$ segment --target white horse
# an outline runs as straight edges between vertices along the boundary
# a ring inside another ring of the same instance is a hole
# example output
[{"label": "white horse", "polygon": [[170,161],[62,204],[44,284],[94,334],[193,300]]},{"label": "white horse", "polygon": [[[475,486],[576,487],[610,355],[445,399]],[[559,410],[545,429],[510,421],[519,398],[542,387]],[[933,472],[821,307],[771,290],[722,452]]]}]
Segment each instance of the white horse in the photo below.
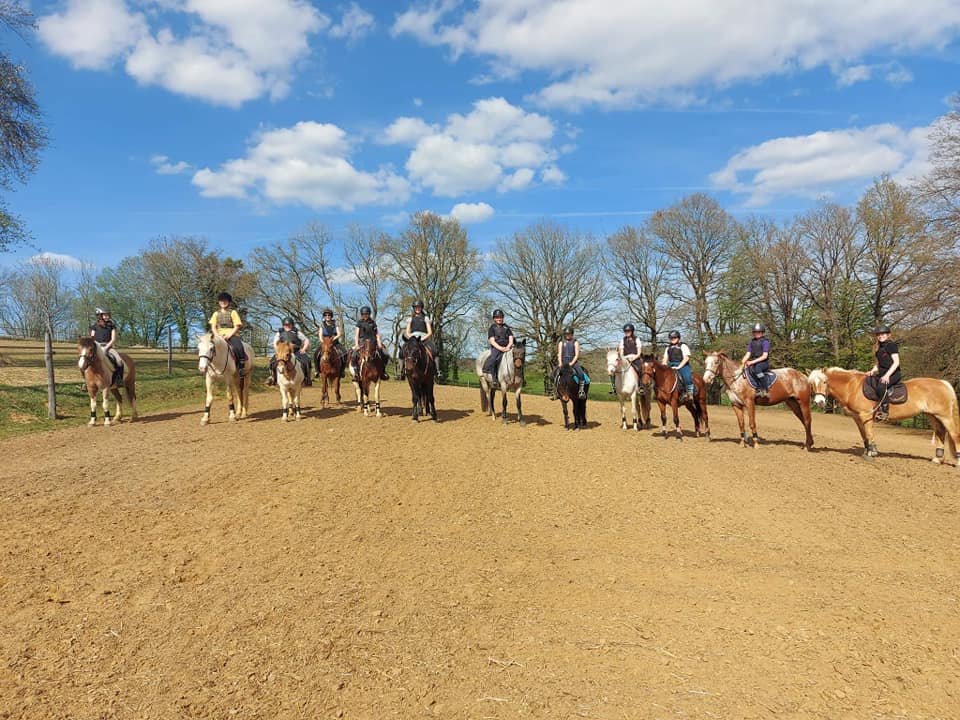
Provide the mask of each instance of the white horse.
[{"label": "white horse", "polygon": [[[514,344],[512,350],[504,354],[500,361],[497,376],[499,387],[503,395],[502,404],[502,423],[507,425],[507,391],[514,391],[517,411],[517,422],[522,426],[527,425],[522,415],[521,394],[523,382],[523,371],[525,359],[525,339]],[[496,419],[494,404],[496,389],[492,387],[488,378],[483,372],[483,367],[491,352],[488,348],[476,359],[476,371],[480,381],[481,408],[482,412],[487,412],[488,408],[492,418]]]},{"label": "white horse", "polygon": [[201,419],[201,425],[208,425],[213,395],[214,382],[221,381],[226,384],[230,421],[247,417],[249,390],[249,380],[251,376],[254,362],[253,348],[247,343],[243,343],[247,364],[245,376],[240,377],[235,360],[227,342],[218,332],[208,332],[197,336],[199,361],[199,371],[205,376],[206,394],[205,410]]},{"label": "white horse", "polygon": [[300,404],[302,388],[305,378],[302,362],[298,361],[294,352],[292,344],[288,342],[279,342],[276,347],[277,386],[280,392],[282,405],[282,420],[286,422],[292,410],[295,420],[301,420]]},{"label": "white horse", "polygon": [[[637,373],[630,362],[623,357],[618,349],[611,349],[606,353],[607,367],[607,374],[613,377],[614,390],[619,402],[621,417],[621,427],[624,431],[628,428],[625,403],[629,402],[631,410],[634,429],[639,431],[641,427],[649,424],[650,414],[650,402],[645,387],[641,386]],[[641,416],[641,404],[646,412]]]}]

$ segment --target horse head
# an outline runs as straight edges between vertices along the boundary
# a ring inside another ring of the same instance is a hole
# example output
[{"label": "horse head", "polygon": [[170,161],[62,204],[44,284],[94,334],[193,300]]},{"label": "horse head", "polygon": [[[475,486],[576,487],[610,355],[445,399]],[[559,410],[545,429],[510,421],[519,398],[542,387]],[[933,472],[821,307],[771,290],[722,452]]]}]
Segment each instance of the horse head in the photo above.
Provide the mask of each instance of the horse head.
[{"label": "horse head", "polygon": [[289,370],[295,370],[292,360],[293,358],[293,347],[291,343],[282,341],[276,344],[276,362],[277,372],[287,375]]},{"label": "horse head", "polygon": [[408,338],[403,345],[401,352],[404,362],[404,368],[406,373],[414,372],[425,355],[425,347],[419,336],[414,335]]},{"label": "horse head", "polygon": [[209,331],[205,333],[196,335],[199,360],[199,371],[204,374],[211,365],[216,354],[216,347],[213,338],[215,333]]},{"label": "horse head", "polygon": [[325,362],[330,362],[330,356],[334,347],[334,341],[333,336],[321,336],[321,359]]},{"label": "horse head", "polygon": [[704,368],[703,379],[706,384],[711,384],[719,374],[720,368],[720,357],[723,351],[708,352],[704,350]]},{"label": "horse head", "polygon": [[80,337],[78,340],[78,354],[79,358],[78,365],[81,372],[85,372],[87,368],[91,366],[94,361],[97,357],[97,346],[94,340],[89,337]]},{"label": "horse head", "polygon": [[613,375],[619,371],[622,360],[619,349],[611,349],[606,352],[607,372],[608,375]]},{"label": "horse head", "polygon": [[525,362],[526,338],[520,341],[515,343],[512,349],[513,365],[516,370],[522,370]]},{"label": "horse head", "polygon": [[642,363],[641,384],[648,385],[655,383],[656,379],[656,362],[653,355],[642,355]]},{"label": "horse head", "polygon": [[826,400],[829,393],[829,388],[826,367],[819,369],[815,369],[809,373],[807,378],[812,390],[814,394],[813,401],[821,408],[826,407]]}]

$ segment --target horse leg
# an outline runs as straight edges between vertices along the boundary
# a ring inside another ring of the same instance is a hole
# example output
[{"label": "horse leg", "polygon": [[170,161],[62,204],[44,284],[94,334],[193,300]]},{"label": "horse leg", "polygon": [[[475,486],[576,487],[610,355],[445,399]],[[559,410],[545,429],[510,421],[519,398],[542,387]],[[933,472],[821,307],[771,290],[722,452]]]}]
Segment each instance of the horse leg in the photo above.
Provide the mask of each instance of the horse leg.
[{"label": "horse leg", "polygon": [[301,409],[301,399],[302,389],[303,385],[302,384],[295,389],[294,405],[295,417],[296,420],[302,420]]},{"label": "horse leg", "polygon": [[378,378],[374,385],[374,392],[375,414],[377,418],[384,417],[381,411],[380,392],[380,386],[381,382],[379,378]]},{"label": "horse leg", "polygon": [[205,376],[206,395],[204,412],[201,418],[200,424],[203,426],[209,424],[211,406],[213,397],[212,384],[211,377],[208,372]]},{"label": "horse leg", "polygon": [[569,429],[568,424],[568,404],[567,400],[561,398],[561,402],[564,422],[564,430]]},{"label": "horse leg", "polygon": [[111,426],[111,417],[109,407],[109,399],[110,391],[108,386],[102,389],[102,406],[104,414],[104,426]]},{"label": "horse leg", "polygon": [[862,426],[862,435],[864,439],[864,443],[865,451],[864,456],[868,458],[876,458],[879,454],[874,437],[873,427],[874,427],[873,415],[872,411],[865,416],[861,414],[858,419]]},{"label": "horse leg", "polygon": [[617,394],[620,409],[621,417],[621,429],[626,431],[627,427],[626,411],[624,402],[622,398],[618,392],[618,396]]},{"label": "horse leg", "polygon": [[744,416],[744,405],[733,404],[733,408],[737,419],[740,433],[740,447],[746,447],[748,442],[748,437],[745,431]]},{"label": "horse leg", "polygon": [[286,422],[288,418],[288,408],[289,402],[287,389],[284,383],[278,381],[278,384],[281,397],[281,421]]},{"label": "horse leg", "polygon": [[935,454],[931,461],[935,464],[942,464],[944,459],[945,446],[946,442],[946,429],[942,422],[936,416],[930,415],[930,421],[934,431],[935,445]]},{"label": "horse leg", "polygon": [[90,419],[88,423],[89,426],[94,426],[96,423],[97,393],[95,388],[91,393],[88,387],[88,393],[90,397]]},{"label": "horse leg", "polygon": [[652,426],[651,417],[651,400],[645,388],[639,394],[639,406],[642,413],[642,424],[644,428],[648,429]]},{"label": "horse leg", "polygon": [[657,401],[660,412],[662,434],[665,440],[667,437],[667,427],[666,404],[665,402],[661,400],[658,395]]},{"label": "horse leg", "polygon": [[675,432],[679,441],[683,441],[683,436],[679,418],[679,411],[678,392],[675,392],[671,399],[671,408],[673,415],[673,419],[675,426]]},{"label": "horse leg", "polygon": [[237,421],[236,407],[239,397],[239,389],[235,380],[229,378],[227,382],[227,396],[229,412],[228,419],[231,423]]},{"label": "horse leg", "polygon": [[802,403],[795,397],[786,397],[784,402],[801,422],[803,424],[806,434],[804,449],[809,450],[813,444],[811,430],[810,411],[809,406],[804,407]]},{"label": "horse leg", "polygon": [[413,407],[412,416],[412,420],[419,423],[420,405],[421,399],[420,399],[416,385],[412,385],[411,388],[412,403]]},{"label": "horse leg", "polygon": [[430,415],[434,422],[439,422],[435,402],[434,388],[432,383],[427,387],[429,409]]},{"label": "horse leg", "polygon": [[507,407],[508,401],[506,388],[502,388],[501,392],[502,398],[502,411],[501,416],[502,420],[502,424],[507,425]]},{"label": "horse leg", "polygon": [[136,404],[136,399],[135,380],[132,376],[132,374],[128,374],[127,378],[124,383],[128,400],[131,408],[131,421],[137,419],[138,415]]},{"label": "horse leg", "polygon": [[111,392],[116,402],[116,412],[114,416],[114,422],[119,423],[121,419],[122,415],[122,396],[118,387],[111,388]]},{"label": "horse leg", "polygon": [[322,387],[321,404],[321,408],[326,408],[328,401],[328,379],[325,373],[322,377]]},{"label": "horse leg", "polygon": [[341,390],[341,380],[338,374],[335,379],[335,395],[338,405],[342,405]]},{"label": "horse leg", "polygon": [[756,406],[752,399],[747,404],[747,408],[749,415],[749,422],[752,435],[752,445],[755,450],[759,445],[759,439],[756,427]]}]

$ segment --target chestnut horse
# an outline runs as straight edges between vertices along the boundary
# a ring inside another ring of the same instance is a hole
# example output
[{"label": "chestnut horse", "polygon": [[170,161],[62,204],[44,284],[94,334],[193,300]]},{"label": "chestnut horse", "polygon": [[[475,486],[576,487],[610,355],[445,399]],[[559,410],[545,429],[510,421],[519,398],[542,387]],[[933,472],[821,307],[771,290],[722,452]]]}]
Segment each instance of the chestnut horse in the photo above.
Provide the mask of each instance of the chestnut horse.
[{"label": "chestnut horse", "polygon": [[[103,347],[89,337],[81,337],[78,342],[79,368],[83,376],[90,399],[90,419],[88,425],[92,426],[96,424],[97,393],[102,391],[102,402],[104,417],[104,426],[111,426],[109,406],[109,392],[113,395],[116,401],[116,412],[114,420],[120,422],[122,414],[122,397],[118,386],[113,383],[113,365],[109,360]],[[119,353],[124,369],[123,386],[131,407],[131,419],[137,419],[135,381],[136,375],[135,364],[128,354]]]},{"label": "chestnut horse", "polygon": [[643,427],[650,427],[650,400],[646,386],[640,384],[640,378],[632,364],[623,357],[618,349],[611,349],[606,353],[607,365],[607,374],[614,377],[613,387],[619,403],[621,418],[621,429],[626,430],[628,426],[625,407],[625,403],[629,402],[634,429],[638,431]]},{"label": "chestnut horse", "polygon": [[413,408],[412,419],[418,422],[421,413],[430,416],[434,422],[439,422],[436,411],[434,396],[434,386],[436,371],[436,364],[426,347],[418,336],[411,336],[404,344],[401,351],[404,367],[404,372],[411,390]]},{"label": "chestnut horse", "polygon": [[305,380],[305,374],[303,364],[297,357],[291,343],[281,341],[275,346],[276,354],[277,384],[281,396],[282,410],[282,421],[287,422],[291,412],[297,421],[301,419],[300,405],[302,388]]},{"label": "chestnut horse", "polygon": [[[357,399],[357,411],[361,410],[365,416],[369,416],[371,404],[374,408],[376,417],[382,417],[380,398],[380,384],[386,368],[386,357],[378,349],[376,342],[368,338],[361,341],[357,350],[358,356],[359,373],[355,374],[351,364],[350,371],[355,386]],[[370,398],[372,388],[373,394],[373,399]]]},{"label": "chestnut horse", "polygon": [[333,336],[328,337],[321,337],[321,346],[318,350],[315,357],[316,367],[316,375],[323,377],[321,407],[327,407],[329,400],[328,386],[333,386],[337,403],[342,405],[341,392],[341,377],[344,361],[344,354],[334,343]]},{"label": "chestnut horse", "polygon": [[780,368],[773,370],[777,380],[770,386],[767,398],[759,398],[745,376],[744,367],[721,351],[705,352],[705,365],[704,380],[709,383],[719,376],[725,387],[738,421],[741,435],[740,447],[751,445],[744,428],[744,410],[748,412],[753,448],[757,447],[759,440],[756,428],[756,405],[770,406],[785,403],[802,423],[806,434],[804,448],[809,451],[813,446],[810,405],[810,384],[803,374],[793,368]]},{"label": "chestnut horse", "polygon": [[[518,424],[522,426],[527,425],[522,415],[521,392],[524,379],[526,340],[522,340],[515,343],[511,351],[502,356],[497,371],[497,380],[503,396],[502,405],[502,424],[507,425],[507,392],[514,392]],[[489,349],[480,354],[476,362],[476,370],[480,383],[481,410],[485,413],[489,410],[492,418],[496,421],[496,413],[494,407],[494,402],[496,391],[489,383],[483,371],[483,367],[490,353]]]},{"label": "chestnut horse", "polygon": [[[908,398],[903,404],[889,404],[889,420],[894,421],[910,418],[922,412],[926,414],[934,429],[936,448],[932,462],[939,464],[943,462],[945,444],[949,449],[960,469],[960,421],[957,398],[953,388],[946,380],[921,377],[904,381]],[[816,404],[824,406],[828,395],[834,398],[854,420],[862,437],[866,457],[876,457],[878,452],[874,438],[874,415],[878,404],[863,396],[862,388],[866,377],[865,373],[833,367],[813,370],[808,378]]]},{"label": "chestnut horse", "polygon": [[[642,361],[642,370],[641,380],[643,384],[652,383],[660,411],[663,436],[668,438],[666,411],[666,404],[671,406],[678,441],[683,439],[679,418],[679,399],[683,381],[675,369],[661,363],[651,355],[644,355]],[[692,373],[695,390],[694,396],[686,395],[683,404],[693,416],[696,436],[700,437],[702,433],[709,441],[710,435],[706,397],[706,384],[702,376]]]},{"label": "chestnut horse", "polygon": [[206,396],[204,412],[201,418],[201,425],[209,424],[214,382],[221,381],[226,384],[229,407],[229,418],[231,422],[247,416],[250,380],[252,373],[255,356],[252,347],[244,341],[243,345],[247,360],[246,375],[240,376],[235,359],[227,341],[219,333],[209,330],[205,334],[197,335],[199,362],[199,371],[204,375],[206,391]]}]

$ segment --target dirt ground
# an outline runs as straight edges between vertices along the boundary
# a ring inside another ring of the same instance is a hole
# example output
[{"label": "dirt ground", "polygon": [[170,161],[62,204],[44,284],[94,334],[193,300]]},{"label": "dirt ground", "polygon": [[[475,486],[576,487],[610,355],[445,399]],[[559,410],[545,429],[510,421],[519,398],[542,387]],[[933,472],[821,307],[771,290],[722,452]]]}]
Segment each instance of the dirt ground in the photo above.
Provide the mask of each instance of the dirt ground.
[{"label": "dirt ground", "polygon": [[[830,718],[960,718],[960,470],[932,465],[928,434],[882,428],[877,436],[883,457],[866,462],[849,418],[814,416],[815,452],[801,450],[802,430],[792,414],[774,409],[760,412],[761,449],[740,449],[731,409],[712,408],[713,439],[668,440],[620,429],[616,404],[590,404],[591,430],[563,432],[558,403],[525,396],[529,426],[501,426],[480,414],[476,390],[439,388],[440,425],[411,423],[405,386],[385,384],[386,418],[363,418],[351,409],[312,410],[301,423],[280,423],[276,392],[253,396],[253,418],[230,425],[222,398],[215,401],[211,426],[200,428],[200,404],[111,428],[75,428],[0,441],[0,718]],[[306,390],[308,406],[319,400],[317,387]]]}]

